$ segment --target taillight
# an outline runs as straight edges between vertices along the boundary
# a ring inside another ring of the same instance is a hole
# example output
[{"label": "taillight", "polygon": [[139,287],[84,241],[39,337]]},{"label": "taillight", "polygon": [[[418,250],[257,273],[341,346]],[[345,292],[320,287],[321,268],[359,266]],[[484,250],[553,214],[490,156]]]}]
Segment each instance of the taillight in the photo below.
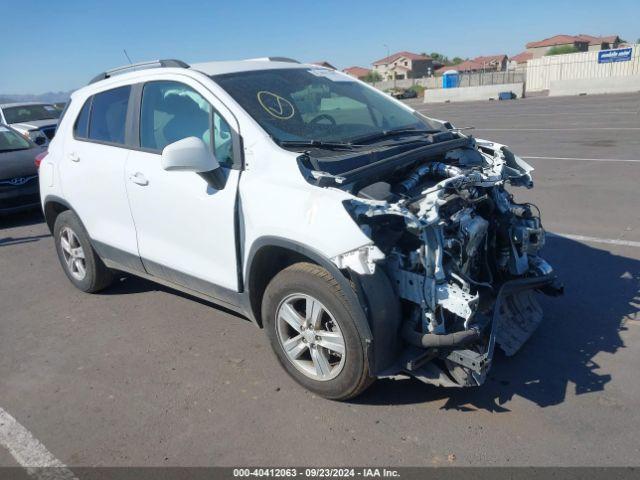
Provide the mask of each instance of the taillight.
[{"label": "taillight", "polygon": [[35,157],[34,161],[36,168],[39,168],[44,158],[47,156],[48,152],[49,151],[44,151],[40,153]]}]

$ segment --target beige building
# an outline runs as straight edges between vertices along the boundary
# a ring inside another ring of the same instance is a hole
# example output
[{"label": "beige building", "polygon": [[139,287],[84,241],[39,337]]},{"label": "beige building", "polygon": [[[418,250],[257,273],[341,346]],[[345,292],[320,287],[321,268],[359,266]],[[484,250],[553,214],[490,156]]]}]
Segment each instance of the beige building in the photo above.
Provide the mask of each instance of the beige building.
[{"label": "beige building", "polygon": [[418,78],[425,77],[433,75],[435,69],[442,65],[435,61],[427,55],[421,55],[405,51],[401,51],[374,62],[373,63],[373,70],[381,75],[384,80]]},{"label": "beige building", "polygon": [[573,46],[580,52],[605,50],[618,47],[622,40],[616,35],[603,37],[599,37],[583,34],[578,35],[558,35],[539,41],[530,42],[526,44],[526,51],[534,56],[532,58],[539,58],[545,56],[550,49],[554,47],[569,46]]}]

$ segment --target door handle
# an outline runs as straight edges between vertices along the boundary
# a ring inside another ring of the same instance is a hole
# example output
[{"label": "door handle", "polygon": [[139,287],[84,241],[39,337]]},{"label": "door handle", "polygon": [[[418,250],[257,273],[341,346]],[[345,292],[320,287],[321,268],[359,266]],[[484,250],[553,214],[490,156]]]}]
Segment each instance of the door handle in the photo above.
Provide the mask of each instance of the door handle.
[{"label": "door handle", "polygon": [[129,176],[129,179],[134,183],[138,185],[145,186],[149,183],[145,176],[140,172],[136,172],[136,173]]},{"label": "door handle", "polygon": [[80,159],[79,155],[75,152],[70,152],[68,155],[69,160],[73,161],[74,162],[79,162],[80,160]]}]

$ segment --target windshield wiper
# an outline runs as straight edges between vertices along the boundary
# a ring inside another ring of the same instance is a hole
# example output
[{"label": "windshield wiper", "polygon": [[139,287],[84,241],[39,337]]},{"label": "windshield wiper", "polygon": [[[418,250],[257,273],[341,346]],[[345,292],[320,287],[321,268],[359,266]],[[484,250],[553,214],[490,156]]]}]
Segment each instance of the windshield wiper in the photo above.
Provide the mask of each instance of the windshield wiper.
[{"label": "windshield wiper", "polygon": [[441,132],[441,130],[433,129],[426,129],[404,128],[400,128],[396,129],[386,130],[377,133],[355,138],[351,141],[356,143],[371,142],[381,140],[398,135],[404,134],[408,134],[423,135],[432,134]]},{"label": "windshield wiper", "polygon": [[0,153],[16,152],[17,151],[28,150],[32,147],[21,147],[19,148],[13,148],[2,150],[0,150]]},{"label": "windshield wiper", "polygon": [[333,142],[318,140],[284,140],[278,142],[279,145],[285,147],[309,147],[334,150],[332,149],[343,149],[350,150],[358,146],[351,143],[339,142]]}]

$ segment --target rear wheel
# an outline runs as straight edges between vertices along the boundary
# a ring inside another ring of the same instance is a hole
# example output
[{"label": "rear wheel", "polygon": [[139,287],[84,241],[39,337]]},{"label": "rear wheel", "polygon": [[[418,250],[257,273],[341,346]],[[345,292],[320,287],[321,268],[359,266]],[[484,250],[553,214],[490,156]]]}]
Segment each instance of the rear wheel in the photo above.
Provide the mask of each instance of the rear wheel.
[{"label": "rear wheel", "polygon": [[90,293],[96,292],[109,286],[113,280],[113,272],[105,266],[92,247],[87,233],[77,216],[72,211],[68,210],[59,214],[56,219],[53,230],[57,253],[62,267],[70,281],[80,290]]},{"label": "rear wheel", "polygon": [[262,316],[267,334],[278,359],[287,372],[299,383],[308,389],[327,398],[342,400],[354,397],[366,389],[373,380],[370,376],[366,359],[366,345],[359,333],[354,320],[356,313],[338,283],[326,269],[314,264],[300,263],[291,266],[277,274],[266,289],[262,305]]}]

